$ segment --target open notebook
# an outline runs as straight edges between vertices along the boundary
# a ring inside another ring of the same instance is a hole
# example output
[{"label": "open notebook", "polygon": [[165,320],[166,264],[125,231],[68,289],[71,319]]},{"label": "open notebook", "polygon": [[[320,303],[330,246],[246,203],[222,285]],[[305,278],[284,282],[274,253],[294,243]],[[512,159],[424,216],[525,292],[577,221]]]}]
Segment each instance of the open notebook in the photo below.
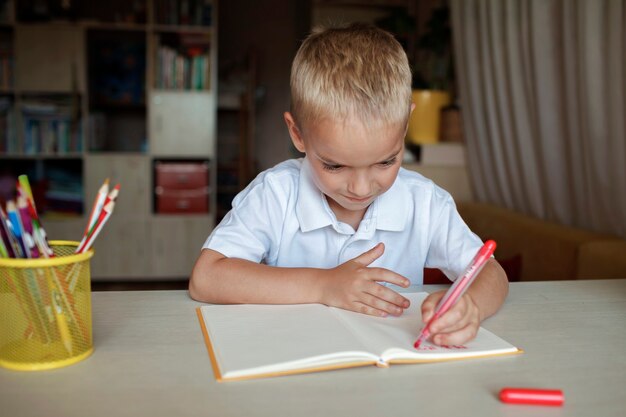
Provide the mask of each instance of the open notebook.
[{"label": "open notebook", "polygon": [[427,293],[409,293],[403,295],[411,300],[411,307],[400,317],[378,318],[318,304],[288,305],[205,305],[197,309],[198,316],[217,381],[256,378],[370,365],[385,366],[394,363],[420,363],[520,353],[519,349],[481,327],[475,339],[463,346],[440,347],[426,342],[418,349],[413,348],[413,343],[418,335],[422,324],[420,307]]}]

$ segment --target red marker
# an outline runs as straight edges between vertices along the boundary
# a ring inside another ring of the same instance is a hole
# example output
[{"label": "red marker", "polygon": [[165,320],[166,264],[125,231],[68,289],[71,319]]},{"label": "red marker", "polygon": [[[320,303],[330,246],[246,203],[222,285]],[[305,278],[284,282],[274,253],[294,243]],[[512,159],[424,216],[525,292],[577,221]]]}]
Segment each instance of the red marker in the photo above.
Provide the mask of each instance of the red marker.
[{"label": "red marker", "polygon": [[448,311],[461,297],[482,269],[495,250],[496,246],[496,242],[492,240],[488,240],[481,248],[465,270],[455,281],[435,308],[435,312],[433,316],[422,330],[414,345],[416,349],[430,336],[430,326],[432,322],[440,317]]},{"label": "red marker", "polygon": [[550,389],[513,388],[508,387],[501,390],[499,396],[501,401],[506,403],[517,404],[541,405],[558,406],[564,405],[564,396],[562,390]]}]

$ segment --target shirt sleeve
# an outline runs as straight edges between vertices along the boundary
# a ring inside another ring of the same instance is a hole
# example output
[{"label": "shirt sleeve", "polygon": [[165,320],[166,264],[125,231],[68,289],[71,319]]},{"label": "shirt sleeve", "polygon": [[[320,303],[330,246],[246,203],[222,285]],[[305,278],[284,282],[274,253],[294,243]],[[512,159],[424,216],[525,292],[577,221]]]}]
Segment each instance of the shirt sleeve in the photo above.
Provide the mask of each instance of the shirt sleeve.
[{"label": "shirt sleeve", "polygon": [[429,230],[431,238],[425,265],[429,268],[439,268],[450,280],[456,280],[459,274],[463,272],[476,254],[482,245],[482,241],[466,224],[458,212],[451,196],[443,190],[439,190],[434,199],[431,213],[440,213],[434,217]]},{"label": "shirt sleeve", "polygon": [[275,184],[271,177],[262,174],[234,198],[232,208],[220,223],[212,232],[202,248],[212,249],[228,257],[244,259],[255,262],[262,262],[279,243],[281,226],[284,221],[284,215],[288,197],[288,193],[277,184]]}]

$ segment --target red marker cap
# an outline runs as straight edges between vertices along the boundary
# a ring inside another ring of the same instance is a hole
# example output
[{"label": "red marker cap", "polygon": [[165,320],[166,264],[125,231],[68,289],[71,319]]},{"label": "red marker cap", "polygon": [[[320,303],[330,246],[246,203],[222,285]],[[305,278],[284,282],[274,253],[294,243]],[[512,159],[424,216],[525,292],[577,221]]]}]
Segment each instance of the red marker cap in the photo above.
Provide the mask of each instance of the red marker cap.
[{"label": "red marker cap", "polygon": [[564,396],[562,390],[547,389],[515,388],[503,388],[500,392],[499,396],[501,401],[506,403],[519,404],[541,405],[560,406],[564,403]]}]

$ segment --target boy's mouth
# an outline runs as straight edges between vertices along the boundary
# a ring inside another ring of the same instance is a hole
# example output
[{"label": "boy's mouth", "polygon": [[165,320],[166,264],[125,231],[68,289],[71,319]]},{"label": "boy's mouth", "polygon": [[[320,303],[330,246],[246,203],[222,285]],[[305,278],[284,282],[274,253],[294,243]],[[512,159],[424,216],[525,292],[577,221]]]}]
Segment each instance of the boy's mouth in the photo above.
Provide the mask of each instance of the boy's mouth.
[{"label": "boy's mouth", "polygon": [[362,198],[357,198],[353,197],[345,196],[345,198],[354,203],[364,203],[370,200],[372,197],[370,196]]}]

